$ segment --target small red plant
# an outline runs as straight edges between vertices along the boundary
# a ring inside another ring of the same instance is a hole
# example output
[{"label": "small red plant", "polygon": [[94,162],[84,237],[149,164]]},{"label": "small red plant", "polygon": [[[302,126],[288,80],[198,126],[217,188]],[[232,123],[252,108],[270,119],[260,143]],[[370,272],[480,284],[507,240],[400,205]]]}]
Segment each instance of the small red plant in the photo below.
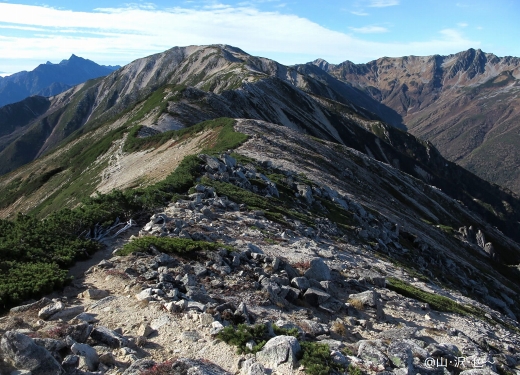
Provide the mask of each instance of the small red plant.
[{"label": "small red plant", "polygon": [[170,360],[155,365],[149,369],[142,372],[141,373],[140,375],[170,375],[174,361]]},{"label": "small red plant", "polygon": [[58,339],[62,339],[66,337],[68,333],[69,325],[67,324],[63,324],[56,326],[51,328],[51,329],[44,331],[41,332],[41,336],[44,338]]}]

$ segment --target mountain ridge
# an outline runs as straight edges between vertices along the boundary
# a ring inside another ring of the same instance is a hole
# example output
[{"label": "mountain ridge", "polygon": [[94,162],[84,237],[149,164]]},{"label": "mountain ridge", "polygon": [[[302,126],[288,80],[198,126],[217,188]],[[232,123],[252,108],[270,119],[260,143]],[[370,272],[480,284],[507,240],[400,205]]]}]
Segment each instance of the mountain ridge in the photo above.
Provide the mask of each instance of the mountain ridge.
[{"label": "mountain ridge", "polygon": [[[471,49],[447,56],[410,56],[398,58],[381,58],[365,64],[355,64],[348,61],[335,65],[318,60],[309,64],[320,66],[334,76],[359,88],[376,100],[394,109],[410,132],[420,138],[431,141],[449,160],[454,161],[487,180],[505,186],[518,193],[520,189],[520,176],[518,169],[520,155],[514,146],[520,142],[517,132],[519,121],[518,93],[520,89],[520,58],[508,56],[500,57],[478,50]],[[388,116],[384,119],[391,124],[399,124],[399,120]]]},{"label": "mountain ridge", "polygon": [[[29,143],[35,149],[35,138],[39,143],[38,150],[40,157],[48,154],[50,158],[41,172],[54,168],[61,171],[59,175],[79,178],[78,171],[65,167],[71,163],[52,156],[56,146],[70,142],[75,144],[87,134],[101,134],[104,124],[111,124],[111,132],[118,137],[126,130],[138,137],[137,129],[151,129],[156,132],[192,126],[200,122],[220,117],[249,118],[271,122],[354,148],[438,187],[454,198],[460,200],[508,234],[516,238],[515,224],[518,220],[516,196],[505,190],[481,180],[457,166],[446,161],[430,143],[417,140],[413,136],[381,122],[379,117],[349,101],[348,94],[357,92],[351,86],[329,77],[308,74],[306,69],[286,67],[271,60],[253,57],[233,46],[205,46],[175,47],[163,53],[137,60],[107,77],[82,84],[53,98],[48,110],[30,125],[30,131],[2,150],[0,154],[6,161],[37,154],[30,154],[27,149]],[[31,179],[24,175],[25,167],[3,179],[3,186],[12,186],[14,175],[29,183]],[[24,187],[14,187],[12,197],[23,195]],[[85,152],[100,140],[81,143]],[[102,143],[106,149],[96,149],[95,153],[107,151],[110,143]],[[3,204],[9,206],[14,198],[9,198]],[[85,189],[94,193],[95,184]],[[78,203],[78,196],[66,198]]]}]

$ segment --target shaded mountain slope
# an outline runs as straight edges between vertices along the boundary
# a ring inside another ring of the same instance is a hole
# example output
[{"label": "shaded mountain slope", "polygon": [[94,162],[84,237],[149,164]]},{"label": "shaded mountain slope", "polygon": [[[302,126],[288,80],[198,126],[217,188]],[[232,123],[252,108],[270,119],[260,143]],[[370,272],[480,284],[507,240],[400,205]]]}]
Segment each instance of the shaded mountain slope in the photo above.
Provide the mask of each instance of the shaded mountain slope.
[{"label": "shaded mountain slope", "polygon": [[[447,56],[428,56],[424,57],[410,56],[399,58],[383,58],[364,64],[354,64],[348,61],[337,65],[328,64],[322,60],[317,60],[313,64],[342,80],[349,82],[386,106],[390,107],[398,113],[412,134],[430,141],[448,158],[491,182],[507,187],[518,193],[520,189],[520,154],[517,147],[520,143],[519,129],[520,101],[520,59],[515,57],[500,57],[477,50],[470,50]],[[399,119],[384,115],[385,122],[400,125]]]}]

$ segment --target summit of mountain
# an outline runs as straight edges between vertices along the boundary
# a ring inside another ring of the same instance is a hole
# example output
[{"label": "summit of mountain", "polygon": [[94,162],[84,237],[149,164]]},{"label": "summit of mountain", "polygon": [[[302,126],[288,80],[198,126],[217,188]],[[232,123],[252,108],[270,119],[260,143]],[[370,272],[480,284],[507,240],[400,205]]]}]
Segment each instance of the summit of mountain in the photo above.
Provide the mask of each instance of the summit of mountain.
[{"label": "summit of mountain", "polygon": [[107,75],[121,67],[117,66],[102,66],[90,60],[82,58],[72,54],[70,58],[62,60],[59,64],[54,64],[48,61],[44,64],[40,64],[33,71],[22,71],[0,79],[0,107],[20,101],[32,95],[49,96],[56,95],[76,85],[92,79]]},{"label": "summit of mountain", "polygon": [[411,56],[395,58],[384,57],[364,64],[355,64],[349,61],[334,65],[318,60],[311,63],[339,79],[351,84],[379,102],[393,109],[400,117],[383,116],[386,122],[399,126],[404,123],[410,133],[433,143],[444,156],[491,182],[507,187],[516,192],[520,192],[520,153],[517,147],[520,143],[519,128],[520,57],[500,57],[474,48],[451,55]]}]

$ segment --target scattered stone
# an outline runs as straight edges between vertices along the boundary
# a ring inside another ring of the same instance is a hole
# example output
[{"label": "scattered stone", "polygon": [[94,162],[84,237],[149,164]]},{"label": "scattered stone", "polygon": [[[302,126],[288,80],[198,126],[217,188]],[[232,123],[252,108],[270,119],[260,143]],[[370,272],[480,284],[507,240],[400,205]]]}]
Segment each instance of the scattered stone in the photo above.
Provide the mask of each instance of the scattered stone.
[{"label": "scattered stone", "polygon": [[79,360],[80,360],[79,356],[75,355],[67,355],[64,359],[61,364],[66,373],[74,373],[79,364]]},{"label": "scattered stone", "polygon": [[345,355],[339,351],[337,350],[333,350],[331,353],[331,358],[333,362],[343,367],[347,367],[349,363],[349,361]]},{"label": "scattered stone", "polygon": [[411,369],[413,364],[413,354],[410,346],[407,342],[401,341],[395,341],[390,344],[388,348],[387,353],[389,358],[396,367],[403,368]]},{"label": "scattered stone", "polygon": [[83,321],[87,323],[94,323],[97,319],[96,320],[96,315],[94,314],[83,312],[82,313],[76,316],[75,319]]},{"label": "scattered stone", "polygon": [[47,319],[49,318],[56,313],[64,309],[65,305],[60,301],[47,305],[41,309],[38,313],[38,316],[43,319]]},{"label": "scattered stone", "polygon": [[211,327],[210,334],[213,336],[217,335],[220,331],[224,329],[224,326],[218,321],[213,321],[215,322],[211,323]]},{"label": "scattered stone", "polygon": [[67,343],[61,340],[54,339],[48,338],[35,338],[34,341],[36,344],[43,347],[52,353],[55,353],[63,349],[67,346]]},{"label": "scattered stone", "polygon": [[327,334],[329,333],[329,329],[327,325],[325,324],[319,323],[315,321],[305,319],[307,320],[301,320],[300,324],[304,331],[314,336],[318,336],[322,335]]},{"label": "scattered stone", "polygon": [[128,346],[128,340],[116,332],[108,329],[108,328],[102,326],[98,326],[93,329],[91,335],[90,335],[92,339],[105,344],[112,348],[119,348],[124,346]]},{"label": "scattered stone", "polygon": [[110,366],[114,366],[116,362],[114,355],[110,352],[107,352],[100,355],[99,356],[99,362],[105,365]]},{"label": "scattered stone", "polygon": [[334,298],[330,298],[326,301],[318,305],[318,307],[322,310],[326,311],[332,314],[334,314],[338,312],[346,306],[340,301]]}]

